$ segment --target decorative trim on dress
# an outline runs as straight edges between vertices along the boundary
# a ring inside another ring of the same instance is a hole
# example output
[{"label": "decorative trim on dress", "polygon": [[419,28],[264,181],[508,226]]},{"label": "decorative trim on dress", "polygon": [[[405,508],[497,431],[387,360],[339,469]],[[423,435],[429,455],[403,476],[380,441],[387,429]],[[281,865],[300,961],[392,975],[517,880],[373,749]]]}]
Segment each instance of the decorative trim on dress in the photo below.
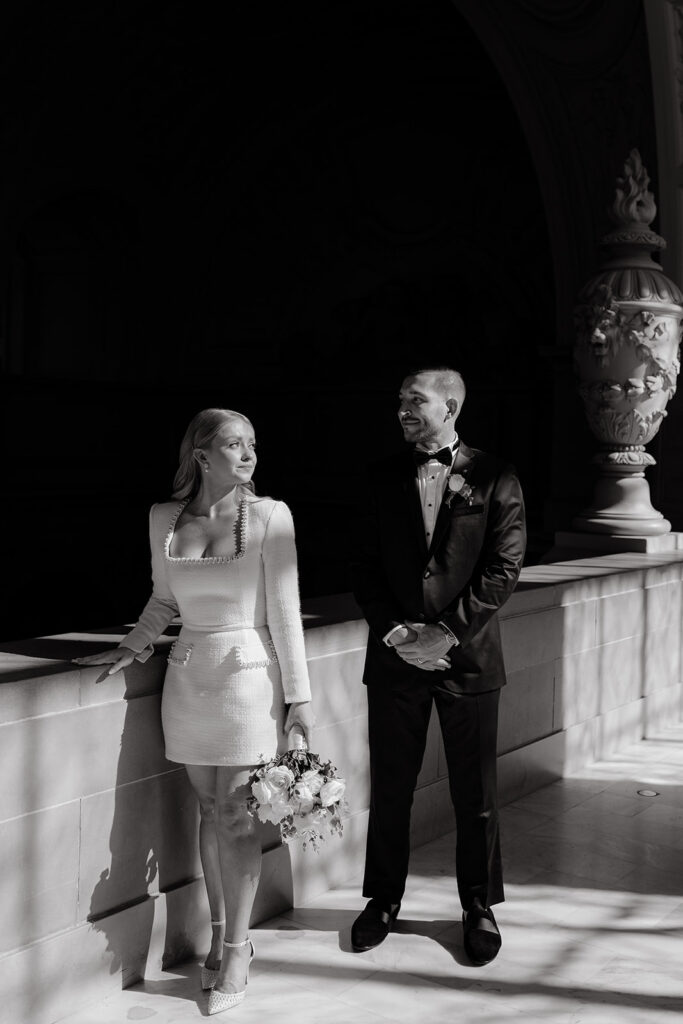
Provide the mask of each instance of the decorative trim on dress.
[{"label": "decorative trim on dress", "polygon": [[211,564],[228,563],[243,557],[246,551],[248,532],[248,501],[243,498],[239,503],[233,529],[235,540],[235,551],[233,555],[219,556],[203,556],[198,558],[186,557],[178,557],[170,555],[170,546],[174,533],[177,521],[188,503],[190,499],[180,502],[170,522],[164,544],[164,554],[167,559],[175,563],[182,563],[193,564],[202,563]]},{"label": "decorative trim on dress", "polygon": [[236,647],[235,652],[236,659],[240,668],[245,669],[254,669],[265,668],[278,661],[277,654],[273,640],[269,639],[264,645],[270,653],[264,652],[262,657],[253,660],[248,658],[248,651],[255,645],[251,645],[244,647]]},{"label": "decorative trim on dress", "polygon": [[183,666],[188,664],[192,653],[193,648],[193,644],[187,644],[177,639],[172,645],[167,660],[168,664]]}]

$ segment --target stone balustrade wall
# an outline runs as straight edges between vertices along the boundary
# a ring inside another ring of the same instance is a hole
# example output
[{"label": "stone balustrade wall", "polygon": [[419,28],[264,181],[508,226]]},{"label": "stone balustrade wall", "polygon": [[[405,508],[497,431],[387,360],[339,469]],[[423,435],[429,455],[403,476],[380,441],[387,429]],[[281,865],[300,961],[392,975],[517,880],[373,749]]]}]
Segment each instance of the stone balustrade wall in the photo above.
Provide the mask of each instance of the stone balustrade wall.
[{"label": "stone balustrade wall", "polygon": [[[210,932],[197,848],[197,810],[182,768],[165,760],[158,714],[168,640],[160,642],[156,657],[98,685],[96,669],[78,669],[66,659],[121,637],[120,631],[99,634],[71,634],[2,646],[0,650],[0,757],[3,783],[0,793],[0,905],[3,911],[0,933],[0,1021],[4,1024],[49,1024],[81,1006],[144,975],[146,965],[170,965],[206,948]],[[667,555],[622,554],[525,569],[519,587],[503,611],[502,626],[509,681],[502,697],[499,750],[500,799],[506,803],[681,718],[681,597],[683,553]],[[305,608],[307,650],[318,721],[316,746],[348,780],[349,809],[343,839],[330,838],[319,854],[280,844],[275,828],[263,827],[264,863],[254,919],[260,921],[356,875],[362,866],[369,795],[365,690],[360,681],[367,628],[350,601],[330,598]],[[442,746],[434,714],[414,807],[411,835],[415,846],[453,829]]]}]

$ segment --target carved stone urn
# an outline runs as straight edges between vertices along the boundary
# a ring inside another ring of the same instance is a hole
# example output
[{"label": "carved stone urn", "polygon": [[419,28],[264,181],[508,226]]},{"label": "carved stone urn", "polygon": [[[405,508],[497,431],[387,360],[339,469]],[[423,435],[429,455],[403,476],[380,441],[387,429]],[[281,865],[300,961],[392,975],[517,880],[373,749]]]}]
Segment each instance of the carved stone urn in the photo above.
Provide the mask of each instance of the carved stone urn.
[{"label": "carved stone urn", "polygon": [[574,357],[589,426],[602,445],[593,460],[599,472],[591,505],[572,522],[576,530],[619,536],[652,536],[668,533],[672,526],[652,505],[644,469],[656,463],[644,446],[652,440],[666,414],[666,405],[676,391],[683,312],[683,293],[664,273],[651,254],[666,247],[665,240],[648,228],[657,213],[654,198],[648,189],[649,177],[637,150],[633,150],[625,164],[623,177],[617,179],[616,197],[609,213],[617,227],[600,241],[608,257],[580,293],[576,313],[577,332]]}]

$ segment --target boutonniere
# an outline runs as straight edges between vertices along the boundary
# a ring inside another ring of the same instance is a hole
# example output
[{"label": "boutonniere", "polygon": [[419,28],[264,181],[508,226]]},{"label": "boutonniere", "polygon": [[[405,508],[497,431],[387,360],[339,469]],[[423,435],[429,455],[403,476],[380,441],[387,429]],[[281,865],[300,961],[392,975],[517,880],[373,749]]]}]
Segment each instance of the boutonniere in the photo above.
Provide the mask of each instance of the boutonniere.
[{"label": "boutonniere", "polygon": [[466,479],[465,476],[459,473],[454,473],[448,477],[446,493],[444,499],[449,509],[456,496],[468,505],[472,505],[474,500],[474,493],[473,489]]}]

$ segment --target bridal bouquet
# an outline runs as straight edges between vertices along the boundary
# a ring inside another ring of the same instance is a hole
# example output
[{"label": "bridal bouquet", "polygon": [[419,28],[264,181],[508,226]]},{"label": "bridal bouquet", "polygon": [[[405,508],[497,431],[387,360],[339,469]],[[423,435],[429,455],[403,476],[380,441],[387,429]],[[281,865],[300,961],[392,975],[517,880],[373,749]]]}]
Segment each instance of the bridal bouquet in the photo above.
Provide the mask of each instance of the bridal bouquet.
[{"label": "bridal bouquet", "polygon": [[344,807],[345,780],[337,776],[336,769],[329,761],[321,762],[318,755],[303,749],[293,749],[261,765],[248,780],[251,794],[247,799],[248,812],[259,819],[279,825],[282,839],[286,843],[301,837],[304,850],[308,843],[317,851],[327,832],[342,836],[343,828],[340,814]]}]

